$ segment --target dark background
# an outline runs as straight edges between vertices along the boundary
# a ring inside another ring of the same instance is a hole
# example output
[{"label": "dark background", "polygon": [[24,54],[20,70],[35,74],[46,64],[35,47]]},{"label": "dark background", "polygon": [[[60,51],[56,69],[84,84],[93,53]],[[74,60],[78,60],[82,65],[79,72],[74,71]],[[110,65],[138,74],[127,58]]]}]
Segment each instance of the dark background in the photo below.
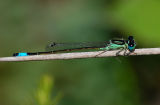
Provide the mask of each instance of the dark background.
[{"label": "dark background", "polygon": [[[105,58],[93,58],[87,59],[65,60],[44,61],[24,62],[0,62],[0,105],[52,105],[60,104],[58,105],[160,105],[160,61],[159,63],[160,57],[158,54],[154,56],[141,56],[127,57]],[[45,45],[52,41],[61,42],[85,42],[106,41],[112,38],[127,38],[129,34],[134,36],[137,44],[137,48],[160,47],[160,13],[159,15],[160,7],[160,1],[156,0],[0,0],[0,57],[8,56],[12,56],[12,53],[17,52],[31,52],[44,51]]]}]

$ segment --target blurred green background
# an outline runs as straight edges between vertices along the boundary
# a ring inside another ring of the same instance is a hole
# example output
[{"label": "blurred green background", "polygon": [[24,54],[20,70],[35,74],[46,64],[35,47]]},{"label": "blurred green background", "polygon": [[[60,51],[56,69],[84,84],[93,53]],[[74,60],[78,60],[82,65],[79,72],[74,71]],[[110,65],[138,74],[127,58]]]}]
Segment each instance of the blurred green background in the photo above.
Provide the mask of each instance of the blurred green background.
[{"label": "blurred green background", "polygon": [[[3,105],[77,105],[153,105],[160,105],[160,69],[159,65],[160,55],[154,56],[145,56],[123,57],[117,57],[120,61],[114,58],[93,58],[87,59],[65,60],[22,62],[0,62],[0,104]],[[160,7],[160,1],[156,0],[0,0],[0,49],[1,47],[0,55],[1,57],[8,56],[12,56],[12,53],[17,52],[25,52],[44,51],[45,45],[52,41],[59,42],[81,42],[104,41],[117,37],[122,38],[127,38],[128,35],[133,35],[137,43],[137,48],[158,47],[160,46],[160,13],[159,15]]]}]

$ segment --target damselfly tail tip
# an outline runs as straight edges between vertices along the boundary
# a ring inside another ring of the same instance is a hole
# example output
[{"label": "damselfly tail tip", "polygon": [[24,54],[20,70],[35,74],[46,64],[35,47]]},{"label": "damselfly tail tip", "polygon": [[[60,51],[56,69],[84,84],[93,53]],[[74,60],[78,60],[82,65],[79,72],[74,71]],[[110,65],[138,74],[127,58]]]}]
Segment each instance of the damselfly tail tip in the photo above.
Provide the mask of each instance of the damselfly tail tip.
[{"label": "damselfly tail tip", "polygon": [[13,53],[13,56],[18,56],[18,53]]},{"label": "damselfly tail tip", "polygon": [[30,53],[22,52],[20,53],[15,53],[12,55],[17,57],[20,56],[28,56],[29,54]]}]

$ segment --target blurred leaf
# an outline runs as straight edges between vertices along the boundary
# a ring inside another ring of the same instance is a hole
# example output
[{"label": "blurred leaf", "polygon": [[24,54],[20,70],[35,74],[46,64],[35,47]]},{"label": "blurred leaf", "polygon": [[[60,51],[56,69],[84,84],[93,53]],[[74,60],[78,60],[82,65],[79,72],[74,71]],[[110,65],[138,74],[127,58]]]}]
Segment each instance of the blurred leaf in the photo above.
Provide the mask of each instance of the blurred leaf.
[{"label": "blurred leaf", "polygon": [[59,101],[60,100],[62,95],[61,94],[60,92],[54,99],[51,99],[51,96],[52,92],[51,91],[54,85],[54,81],[52,77],[48,75],[44,75],[41,80],[40,83],[40,87],[39,85],[38,89],[36,93],[36,97],[38,105],[56,105]]}]

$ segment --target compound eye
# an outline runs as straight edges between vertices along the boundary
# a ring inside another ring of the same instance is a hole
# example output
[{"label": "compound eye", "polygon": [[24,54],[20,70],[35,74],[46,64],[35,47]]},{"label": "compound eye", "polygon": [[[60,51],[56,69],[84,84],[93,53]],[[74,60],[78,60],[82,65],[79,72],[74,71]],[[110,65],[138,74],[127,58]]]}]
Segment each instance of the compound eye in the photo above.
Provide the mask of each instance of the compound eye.
[{"label": "compound eye", "polygon": [[128,39],[129,40],[133,40],[133,36],[129,36]]}]

